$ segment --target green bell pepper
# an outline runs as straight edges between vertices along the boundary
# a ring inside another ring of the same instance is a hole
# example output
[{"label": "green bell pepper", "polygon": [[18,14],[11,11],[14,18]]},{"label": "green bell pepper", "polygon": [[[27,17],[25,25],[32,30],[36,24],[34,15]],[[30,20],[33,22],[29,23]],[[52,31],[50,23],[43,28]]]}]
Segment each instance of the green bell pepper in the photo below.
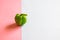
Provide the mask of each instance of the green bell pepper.
[{"label": "green bell pepper", "polygon": [[27,19],[26,18],[27,14],[16,14],[15,19],[16,24],[20,26],[24,25],[26,23]]}]

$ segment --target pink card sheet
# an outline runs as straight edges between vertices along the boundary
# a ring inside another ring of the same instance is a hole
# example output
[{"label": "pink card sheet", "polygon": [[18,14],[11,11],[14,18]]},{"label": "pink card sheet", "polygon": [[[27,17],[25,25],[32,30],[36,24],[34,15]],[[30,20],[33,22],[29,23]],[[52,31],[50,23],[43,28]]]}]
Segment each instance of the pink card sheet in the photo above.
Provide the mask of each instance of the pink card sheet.
[{"label": "pink card sheet", "polygon": [[22,37],[21,34],[22,34],[21,31],[21,27],[18,27],[15,23],[15,22],[14,18],[17,13],[21,13],[21,0],[0,0],[0,40],[22,40],[21,37]]}]

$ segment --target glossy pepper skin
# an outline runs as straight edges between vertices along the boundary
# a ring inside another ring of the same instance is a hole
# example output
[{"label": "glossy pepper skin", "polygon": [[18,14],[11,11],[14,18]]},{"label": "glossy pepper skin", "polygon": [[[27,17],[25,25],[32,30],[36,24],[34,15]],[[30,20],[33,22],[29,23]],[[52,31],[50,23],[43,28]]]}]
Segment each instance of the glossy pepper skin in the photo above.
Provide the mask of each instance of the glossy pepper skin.
[{"label": "glossy pepper skin", "polygon": [[26,18],[27,14],[16,14],[15,19],[15,21],[18,26],[22,26],[26,23],[27,19]]}]

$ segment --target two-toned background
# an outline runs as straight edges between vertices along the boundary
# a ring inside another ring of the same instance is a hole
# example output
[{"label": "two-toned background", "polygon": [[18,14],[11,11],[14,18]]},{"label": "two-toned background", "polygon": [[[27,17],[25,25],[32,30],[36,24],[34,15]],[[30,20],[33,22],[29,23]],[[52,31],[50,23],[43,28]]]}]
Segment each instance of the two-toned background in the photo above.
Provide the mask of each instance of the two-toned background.
[{"label": "two-toned background", "polygon": [[[60,40],[60,0],[0,0],[0,40]],[[28,14],[27,18],[27,22],[22,28],[18,27],[20,28],[7,29],[5,28],[12,26],[17,26],[13,23],[15,23],[14,18],[15,14],[17,13],[21,13],[22,12],[27,13]]]}]

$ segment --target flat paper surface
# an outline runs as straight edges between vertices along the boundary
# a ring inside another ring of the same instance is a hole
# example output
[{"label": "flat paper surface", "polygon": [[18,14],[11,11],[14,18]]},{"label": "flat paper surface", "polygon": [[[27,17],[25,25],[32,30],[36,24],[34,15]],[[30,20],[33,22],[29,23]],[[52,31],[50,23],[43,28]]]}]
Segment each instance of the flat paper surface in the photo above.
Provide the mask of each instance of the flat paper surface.
[{"label": "flat paper surface", "polygon": [[[0,40],[21,40],[21,28],[20,27],[18,28],[15,23],[14,18],[16,14],[16,13],[20,13],[21,11],[21,0],[0,0]],[[16,27],[14,28],[7,28],[9,27]]]},{"label": "flat paper surface", "polygon": [[23,6],[22,4],[22,10],[23,12],[27,12],[28,16],[28,21],[26,25],[24,25],[26,26],[22,28],[23,30],[23,40],[60,40],[60,0],[23,0],[22,2]]}]

